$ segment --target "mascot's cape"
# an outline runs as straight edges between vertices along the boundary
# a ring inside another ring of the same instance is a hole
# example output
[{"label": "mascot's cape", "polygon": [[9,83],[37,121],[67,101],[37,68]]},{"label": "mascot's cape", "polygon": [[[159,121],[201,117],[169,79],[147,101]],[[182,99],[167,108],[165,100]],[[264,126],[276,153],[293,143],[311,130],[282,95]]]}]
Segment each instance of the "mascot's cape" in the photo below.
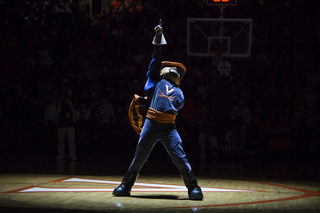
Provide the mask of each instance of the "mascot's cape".
[{"label": "mascot's cape", "polygon": [[139,134],[140,134],[143,127],[148,109],[149,106],[148,105],[147,97],[143,97],[136,94],[134,94],[134,96],[131,102],[128,112],[130,122],[135,131]]}]

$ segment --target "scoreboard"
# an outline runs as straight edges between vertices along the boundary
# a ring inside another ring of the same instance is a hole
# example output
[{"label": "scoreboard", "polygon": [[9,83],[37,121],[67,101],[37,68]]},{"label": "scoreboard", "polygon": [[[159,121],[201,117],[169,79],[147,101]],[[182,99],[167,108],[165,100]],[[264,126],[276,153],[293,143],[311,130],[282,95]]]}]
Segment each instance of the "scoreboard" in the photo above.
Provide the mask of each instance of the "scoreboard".
[{"label": "scoreboard", "polygon": [[236,6],[237,4],[237,0],[206,0],[206,4],[208,5],[215,6]]}]

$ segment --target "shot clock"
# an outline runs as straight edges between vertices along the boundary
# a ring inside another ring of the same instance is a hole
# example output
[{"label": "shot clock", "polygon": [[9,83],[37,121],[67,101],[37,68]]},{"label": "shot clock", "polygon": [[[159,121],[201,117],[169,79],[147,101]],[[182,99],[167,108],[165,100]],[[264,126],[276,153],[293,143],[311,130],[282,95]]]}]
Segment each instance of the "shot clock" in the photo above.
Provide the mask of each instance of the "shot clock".
[{"label": "shot clock", "polygon": [[215,6],[236,6],[237,4],[237,0],[206,0],[206,4],[208,5]]}]

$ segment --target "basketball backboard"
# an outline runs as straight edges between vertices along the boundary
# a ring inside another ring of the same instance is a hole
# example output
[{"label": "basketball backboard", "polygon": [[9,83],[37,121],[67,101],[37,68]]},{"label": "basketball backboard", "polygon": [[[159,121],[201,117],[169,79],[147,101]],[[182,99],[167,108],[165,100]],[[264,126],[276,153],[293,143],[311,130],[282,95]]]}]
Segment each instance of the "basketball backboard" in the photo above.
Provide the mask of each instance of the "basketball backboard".
[{"label": "basketball backboard", "polygon": [[193,56],[206,56],[210,57],[215,56],[218,52],[221,53],[223,57],[249,57],[251,54],[252,30],[252,19],[230,19],[192,18],[188,18],[187,23],[187,51],[188,55]]}]

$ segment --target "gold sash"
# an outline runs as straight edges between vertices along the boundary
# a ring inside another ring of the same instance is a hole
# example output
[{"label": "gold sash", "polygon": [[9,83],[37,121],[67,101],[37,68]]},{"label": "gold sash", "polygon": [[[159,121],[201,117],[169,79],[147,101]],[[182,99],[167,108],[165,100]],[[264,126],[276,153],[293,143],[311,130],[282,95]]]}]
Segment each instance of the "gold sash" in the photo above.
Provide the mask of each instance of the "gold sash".
[{"label": "gold sash", "polygon": [[147,113],[146,117],[150,119],[154,120],[161,123],[175,123],[175,120],[176,116],[174,115],[161,112],[149,107]]}]

